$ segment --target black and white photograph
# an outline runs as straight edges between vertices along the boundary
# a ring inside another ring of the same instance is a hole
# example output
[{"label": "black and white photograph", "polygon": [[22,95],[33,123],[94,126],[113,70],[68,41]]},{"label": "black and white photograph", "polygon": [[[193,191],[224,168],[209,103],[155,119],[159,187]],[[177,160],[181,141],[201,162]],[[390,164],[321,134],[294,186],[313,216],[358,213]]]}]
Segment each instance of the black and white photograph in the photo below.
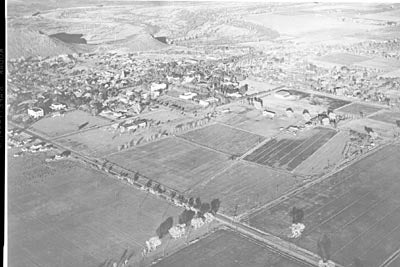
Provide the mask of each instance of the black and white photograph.
[{"label": "black and white photograph", "polygon": [[3,265],[12,267],[400,267],[400,2],[356,1],[150,1],[114,0],[6,0],[5,5],[5,49],[0,49],[1,72],[5,80],[1,98],[5,162],[5,195]]}]

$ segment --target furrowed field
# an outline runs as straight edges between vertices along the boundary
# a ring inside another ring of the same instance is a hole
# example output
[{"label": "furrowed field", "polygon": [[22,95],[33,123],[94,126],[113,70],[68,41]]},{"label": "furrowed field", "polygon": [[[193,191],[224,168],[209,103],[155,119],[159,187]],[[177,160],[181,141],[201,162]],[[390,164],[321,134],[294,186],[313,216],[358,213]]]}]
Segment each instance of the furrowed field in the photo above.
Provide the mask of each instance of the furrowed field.
[{"label": "furrowed field", "polygon": [[181,211],[177,208],[152,196],[138,191],[74,161],[63,161],[48,163],[43,163],[43,158],[39,156],[25,156],[17,159],[9,158],[8,185],[8,226],[9,266],[96,266],[108,259],[118,260],[125,250],[134,254],[132,261],[139,262],[141,258],[141,252],[146,240],[156,235],[155,230],[163,220],[172,215],[177,222],[177,216]]},{"label": "furrowed field", "polygon": [[331,255],[334,260],[346,266],[350,266],[355,256],[371,266],[379,266],[400,247],[400,199],[399,195],[400,187],[398,180],[400,176],[400,168],[394,168],[400,161],[400,145],[391,145],[384,148],[344,169],[321,182],[312,186],[269,208],[253,213],[248,219],[251,225],[263,231],[269,232],[287,240],[291,221],[288,211],[295,206],[305,209],[304,223],[306,227],[301,237],[293,242],[316,253],[317,241],[323,234],[327,234],[332,241]]},{"label": "furrowed field", "polygon": [[214,266],[224,267],[241,266],[245,267],[249,266],[256,267],[274,266],[279,267],[303,267],[304,265],[290,260],[267,249],[262,243],[239,234],[230,230],[218,230],[218,231],[181,250],[170,256],[163,259],[153,266],[160,267],[168,266],[180,267],[189,266],[193,267]]},{"label": "furrowed field", "polygon": [[245,160],[268,166],[275,167],[284,168],[291,171],[309,157],[337,133],[334,130],[326,128],[316,128],[303,133],[299,136],[295,138],[289,136],[286,138],[275,138],[269,141],[257,149],[249,155],[245,157]]},{"label": "furrowed field", "polygon": [[367,116],[376,112],[382,109],[381,107],[374,106],[361,103],[352,103],[352,104],[345,106],[337,110],[337,111],[341,112],[348,113],[355,115],[360,115],[361,112],[364,116]]}]

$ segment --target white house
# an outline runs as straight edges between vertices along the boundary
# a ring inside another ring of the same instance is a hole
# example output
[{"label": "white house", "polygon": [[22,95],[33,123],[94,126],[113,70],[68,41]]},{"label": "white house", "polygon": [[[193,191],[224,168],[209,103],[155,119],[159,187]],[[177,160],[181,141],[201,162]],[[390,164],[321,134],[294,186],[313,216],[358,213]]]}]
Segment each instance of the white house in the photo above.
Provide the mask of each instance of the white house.
[{"label": "white house", "polygon": [[273,111],[268,110],[264,110],[262,114],[264,114],[262,115],[270,118],[274,118],[276,115],[277,114]]},{"label": "white house", "polygon": [[208,102],[204,100],[199,100],[199,105],[204,106],[202,107],[206,107],[209,106],[209,102]]},{"label": "white house", "polygon": [[28,109],[28,115],[36,119],[44,116],[44,112],[42,108],[34,107],[35,108]]},{"label": "white house", "polygon": [[156,91],[163,90],[167,88],[167,85],[164,83],[152,83],[150,89],[152,91]]},{"label": "white house", "polygon": [[66,105],[61,103],[52,103],[50,106],[51,109],[55,111],[57,111],[64,110],[66,107]]},{"label": "white house", "polygon": [[179,98],[187,100],[191,100],[193,97],[197,96],[197,93],[188,92],[184,92],[186,93],[179,95]]}]

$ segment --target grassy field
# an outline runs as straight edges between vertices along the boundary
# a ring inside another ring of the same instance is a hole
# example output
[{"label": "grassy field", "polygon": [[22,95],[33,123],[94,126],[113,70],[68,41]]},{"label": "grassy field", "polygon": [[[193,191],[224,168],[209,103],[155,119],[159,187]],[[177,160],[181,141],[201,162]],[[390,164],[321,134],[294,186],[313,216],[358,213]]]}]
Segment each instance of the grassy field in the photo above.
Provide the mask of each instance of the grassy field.
[{"label": "grassy field", "polygon": [[304,222],[306,227],[302,237],[294,242],[303,247],[316,252],[316,242],[324,233],[328,235],[332,241],[332,258],[345,266],[349,266],[355,257],[359,257],[366,266],[379,266],[395,251],[400,248],[400,199],[399,195],[400,185],[397,181],[400,176],[400,169],[396,167],[400,161],[400,145],[386,147],[344,169],[321,182],[267,209],[256,212],[250,216],[249,221],[251,225],[261,230],[272,233],[286,239],[288,234],[291,221],[288,212],[294,206],[303,208],[305,213]]},{"label": "grassy field", "polygon": [[341,131],[334,136],[325,144],[313,154],[294,169],[294,173],[305,175],[312,175],[324,173],[328,171],[338,164],[342,162],[344,158],[343,152],[347,142],[351,139],[347,131]]},{"label": "grassy field", "polygon": [[246,152],[264,139],[262,136],[243,131],[227,126],[219,124],[215,124],[196,130],[183,134],[182,137],[192,142],[200,144],[217,150],[228,154],[235,155],[241,155]]},{"label": "grassy field", "polygon": [[393,139],[394,134],[400,132],[400,128],[392,124],[387,123],[372,119],[368,118],[364,118],[362,119],[352,120],[348,122],[347,122],[342,126],[341,127],[354,130],[355,131],[366,134],[365,128],[366,126],[372,128],[374,132],[378,134],[379,138],[382,138],[383,140],[390,139],[388,140]]},{"label": "grassy field", "polygon": [[189,266],[193,267],[202,266],[214,266],[223,267],[244,266],[261,267],[269,266],[280,267],[301,267],[304,265],[290,260],[269,250],[257,241],[243,236],[230,230],[219,230],[212,234],[166,258],[165,258],[153,266],[158,267],[169,266],[180,267]]},{"label": "grassy field", "polygon": [[145,241],[155,235],[155,230],[164,219],[172,215],[175,221],[181,210],[152,196],[138,191],[74,161],[65,161],[44,163],[40,154],[33,156],[25,156],[21,158],[9,158],[8,181],[8,256],[9,266],[98,266],[107,259],[118,259],[126,249],[135,255],[133,261],[139,261],[141,257],[141,251]]},{"label": "grassy field", "polygon": [[107,159],[125,168],[138,171],[142,174],[152,179],[175,189],[179,191],[183,191],[188,189],[194,185],[215,174],[229,164],[228,155],[210,150],[188,142],[178,138],[167,138],[151,143],[137,147],[131,150],[124,151],[108,156]]},{"label": "grassy field", "polygon": [[389,59],[377,57],[374,58],[369,60],[368,60],[356,63],[355,65],[356,65],[363,68],[367,68],[376,69],[387,72],[395,70],[399,68],[400,66],[400,61],[395,59]]},{"label": "grassy field", "polygon": [[334,130],[326,128],[316,128],[302,133],[297,137],[289,136],[285,138],[275,138],[269,141],[244,158],[245,160],[268,166],[275,167],[284,168],[291,171],[299,165],[316,151],[337,133]]},{"label": "grassy field", "polygon": [[352,102],[344,100],[343,100],[315,94],[311,95],[310,93],[303,92],[295,90],[289,90],[289,91],[292,95],[296,95],[300,97],[300,100],[304,99],[307,100],[309,105],[319,105],[324,107],[325,109],[324,111],[328,110],[326,109],[334,110],[339,108]]},{"label": "grassy field", "polygon": [[351,104],[338,109],[337,111],[341,112],[348,113],[356,115],[360,115],[360,111],[361,112],[365,115],[363,116],[367,116],[376,112],[382,109],[383,108],[360,103],[353,103]]},{"label": "grassy field", "polygon": [[48,117],[40,120],[35,123],[31,126],[34,130],[39,132],[45,134],[50,137],[55,137],[66,134],[74,132],[79,130],[79,126],[80,126],[86,123],[88,124],[81,129],[86,129],[98,126],[102,126],[111,123],[107,120],[97,116],[93,116],[90,114],[80,110],[76,110],[71,112],[67,112],[64,117]]},{"label": "grassy field", "polygon": [[102,157],[108,154],[113,153],[118,151],[118,146],[126,143],[132,140],[135,137],[131,134],[127,133],[121,134],[108,127],[104,127],[102,128],[94,129],[71,135],[59,139],[56,141],[65,146],[89,156]]},{"label": "grassy field", "polygon": [[194,196],[200,196],[203,201],[209,201],[215,198],[220,199],[221,203],[220,212],[233,216],[241,214],[251,209],[264,204],[280,196],[281,194],[294,187],[296,183],[295,177],[289,174],[276,171],[258,165],[245,162],[237,162],[236,164],[206,183],[197,186],[189,193]]},{"label": "grassy field", "polygon": [[396,120],[400,120],[400,112],[385,111],[371,116],[368,118],[375,120],[383,122],[391,123],[392,124],[396,124]]}]

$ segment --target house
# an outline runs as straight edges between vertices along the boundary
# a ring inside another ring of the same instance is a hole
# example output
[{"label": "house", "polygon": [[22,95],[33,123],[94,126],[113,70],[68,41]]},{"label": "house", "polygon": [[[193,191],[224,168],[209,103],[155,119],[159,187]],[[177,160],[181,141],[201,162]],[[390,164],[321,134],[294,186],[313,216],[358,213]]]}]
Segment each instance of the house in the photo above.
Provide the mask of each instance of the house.
[{"label": "house", "polygon": [[52,110],[57,111],[63,110],[67,107],[65,106],[67,105],[60,103],[55,102],[57,103],[52,103],[50,106],[50,107]]},{"label": "house", "polygon": [[42,108],[34,107],[35,108],[28,109],[28,115],[36,119],[37,119],[44,116],[44,112]]},{"label": "house", "polygon": [[264,114],[262,115],[270,118],[274,118],[276,115],[277,114],[273,111],[268,110],[264,110],[262,114]]},{"label": "house", "polygon": [[286,111],[286,113],[288,117],[292,117],[294,114],[294,112],[292,108],[287,108]]},{"label": "house", "polygon": [[328,114],[329,119],[332,121],[336,121],[336,115],[333,111],[329,111]]},{"label": "house", "polygon": [[188,92],[184,92],[186,93],[179,95],[179,98],[187,100],[191,100],[193,97],[197,96],[197,93]]},{"label": "house", "polygon": [[324,119],[323,117],[321,121],[322,125],[326,126],[330,125],[330,121],[328,117],[324,117]]},{"label": "house", "polygon": [[209,105],[210,103],[204,100],[199,100],[199,105],[200,105],[204,107],[210,106]]},{"label": "house", "polygon": [[165,90],[167,88],[167,84],[163,83],[152,83],[150,89],[151,92],[156,91]]},{"label": "house", "polygon": [[307,122],[311,120],[311,116],[308,110],[306,109],[304,109],[303,112],[303,119]]}]

